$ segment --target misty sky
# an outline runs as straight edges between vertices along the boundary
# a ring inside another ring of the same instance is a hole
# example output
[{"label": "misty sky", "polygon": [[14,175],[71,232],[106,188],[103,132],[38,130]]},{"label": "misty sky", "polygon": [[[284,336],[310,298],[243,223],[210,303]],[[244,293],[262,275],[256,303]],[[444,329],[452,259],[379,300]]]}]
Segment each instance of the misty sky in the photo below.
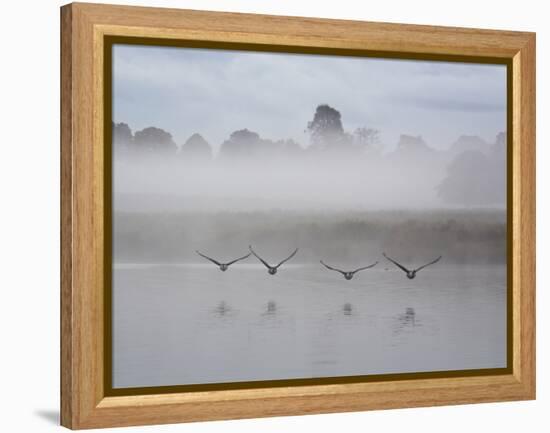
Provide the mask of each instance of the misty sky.
[{"label": "misty sky", "polygon": [[316,105],[327,103],[342,112],[343,127],[348,133],[361,126],[381,130],[381,142],[391,149],[397,142],[400,134],[422,135],[428,144],[439,149],[445,149],[461,135],[478,135],[492,143],[497,133],[506,130],[506,69],[504,65],[491,65],[306,55],[124,45],[116,45],[113,49],[113,121],[128,123],[134,131],[150,126],[160,127],[172,133],[177,144],[181,146],[192,133],[199,132],[216,148],[234,131],[245,128],[258,132],[263,138],[278,139],[292,138],[304,146],[308,145],[309,137],[305,130],[308,121],[312,120]]}]

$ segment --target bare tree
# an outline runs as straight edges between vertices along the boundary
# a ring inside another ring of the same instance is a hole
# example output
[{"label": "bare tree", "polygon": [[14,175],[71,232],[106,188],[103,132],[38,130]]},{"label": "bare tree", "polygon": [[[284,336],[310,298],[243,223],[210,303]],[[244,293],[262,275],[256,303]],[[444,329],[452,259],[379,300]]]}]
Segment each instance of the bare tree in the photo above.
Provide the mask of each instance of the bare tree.
[{"label": "bare tree", "polygon": [[376,129],[364,127],[358,127],[354,132],[354,142],[359,148],[366,150],[375,150],[380,143],[380,131]]}]

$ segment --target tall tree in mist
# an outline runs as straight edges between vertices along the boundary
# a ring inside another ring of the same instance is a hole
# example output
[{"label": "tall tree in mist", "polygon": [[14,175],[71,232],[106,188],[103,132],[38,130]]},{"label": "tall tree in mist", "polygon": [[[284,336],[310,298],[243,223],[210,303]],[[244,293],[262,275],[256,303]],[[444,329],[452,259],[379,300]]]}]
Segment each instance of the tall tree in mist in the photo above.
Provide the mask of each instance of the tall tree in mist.
[{"label": "tall tree in mist", "polygon": [[344,131],[340,112],[327,104],[322,104],[317,107],[312,121],[308,122],[307,130],[310,134],[311,145],[318,148],[326,148],[335,145],[349,143],[349,137]]},{"label": "tall tree in mist", "polygon": [[140,150],[157,152],[160,153],[175,153],[177,149],[177,146],[173,139],[171,134],[159,128],[153,127],[148,127],[140,131],[137,131],[134,136],[134,142],[136,149]]},{"label": "tall tree in mist", "polygon": [[195,133],[187,139],[187,140],[183,145],[180,150],[180,155],[183,157],[193,159],[210,160],[212,157],[212,149],[209,143],[199,134]]},{"label": "tall tree in mist", "polygon": [[115,152],[126,152],[132,147],[134,137],[130,128],[126,123],[116,123],[112,122],[112,137],[113,147]]}]

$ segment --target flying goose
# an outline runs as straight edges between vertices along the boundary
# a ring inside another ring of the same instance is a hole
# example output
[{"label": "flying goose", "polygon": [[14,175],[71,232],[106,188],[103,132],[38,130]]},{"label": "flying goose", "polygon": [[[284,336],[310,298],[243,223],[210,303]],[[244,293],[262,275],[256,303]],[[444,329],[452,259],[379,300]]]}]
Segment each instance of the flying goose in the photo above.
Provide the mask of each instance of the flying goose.
[{"label": "flying goose", "polygon": [[368,269],[373,267],[379,262],[376,262],[370,265],[363,267],[357,269],[353,271],[343,271],[339,269],[330,266],[325,263],[321,260],[320,263],[330,270],[338,272],[342,274],[346,280],[350,280],[353,278],[354,274],[360,271]]},{"label": "flying goose", "polygon": [[291,259],[298,252],[298,248],[296,248],[292,254],[286,258],[276,265],[274,266],[269,265],[266,261],[261,258],[253,249],[249,244],[249,248],[252,254],[262,262],[267,268],[270,275],[274,275],[276,274],[279,267],[284,263]]},{"label": "flying goose", "polygon": [[203,257],[210,261],[218,266],[221,271],[225,272],[228,268],[231,265],[238,261],[243,260],[247,258],[252,254],[250,253],[244,256],[231,261],[226,263],[221,263],[216,260],[209,257],[196,250],[196,253],[202,257]]},{"label": "flying goose", "polygon": [[413,270],[410,270],[405,267],[386,255],[387,254],[383,253],[384,257],[386,258],[406,273],[407,278],[411,279],[415,278],[417,272],[424,268],[437,262],[443,257],[441,256],[440,256],[434,260]]}]

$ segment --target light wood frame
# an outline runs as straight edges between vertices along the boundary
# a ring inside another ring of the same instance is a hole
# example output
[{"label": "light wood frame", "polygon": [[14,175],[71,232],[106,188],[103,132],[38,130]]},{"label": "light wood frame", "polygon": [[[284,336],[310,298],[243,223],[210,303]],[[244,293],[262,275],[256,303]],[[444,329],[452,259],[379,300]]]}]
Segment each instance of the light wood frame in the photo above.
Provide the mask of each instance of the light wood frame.
[{"label": "light wood frame", "polygon": [[[61,424],[73,429],[334,412],[531,399],[535,399],[535,34],[531,33],[289,17],[73,3],[61,8],[61,411]],[[509,215],[512,275],[509,280],[511,293],[511,368],[509,374],[393,380],[358,383],[340,383],[302,386],[268,387],[124,396],[106,396],[104,384],[105,330],[104,326],[105,302],[103,289],[105,218],[104,94],[103,89],[104,43],[106,36],[122,36],[276,46],[300,49],[355,50],[397,57],[419,55],[423,58],[449,56],[506,60],[511,67],[511,130],[507,133],[512,142],[509,152]]]}]

